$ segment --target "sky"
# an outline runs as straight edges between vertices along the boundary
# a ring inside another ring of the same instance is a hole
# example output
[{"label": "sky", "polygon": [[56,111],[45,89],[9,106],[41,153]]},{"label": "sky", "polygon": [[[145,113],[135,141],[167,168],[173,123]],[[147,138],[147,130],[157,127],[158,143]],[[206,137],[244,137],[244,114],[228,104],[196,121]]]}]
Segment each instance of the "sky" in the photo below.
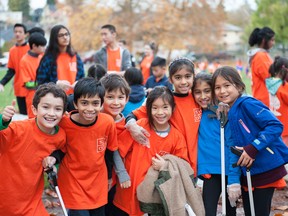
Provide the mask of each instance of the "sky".
[{"label": "sky", "polygon": [[[236,9],[240,7],[246,2],[248,2],[252,8],[252,9],[256,9],[256,5],[255,0],[224,0],[224,4],[226,9],[228,10],[232,10]],[[32,9],[42,8],[46,4],[46,0],[30,0],[30,5]],[[5,6],[5,9],[7,9],[7,4],[8,0],[0,0],[1,4]]]}]

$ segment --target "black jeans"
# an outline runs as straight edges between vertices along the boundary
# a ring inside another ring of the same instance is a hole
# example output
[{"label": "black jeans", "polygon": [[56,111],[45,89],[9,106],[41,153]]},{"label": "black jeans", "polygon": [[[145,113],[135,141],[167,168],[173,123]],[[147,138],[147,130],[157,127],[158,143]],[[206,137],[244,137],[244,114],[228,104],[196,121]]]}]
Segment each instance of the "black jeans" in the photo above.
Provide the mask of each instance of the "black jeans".
[{"label": "black jeans", "polygon": [[[217,215],[217,207],[222,188],[221,187],[221,175],[219,174],[212,174],[210,179],[204,179],[203,188],[203,199],[205,210],[205,215],[208,216],[213,216]],[[227,189],[226,190],[226,215],[229,216],[236,216],[236,207],[231,207],[230,203],[228,198]],[[227,175],[225,180],[226,184],[226,188],[227,188]]]},{"label": "black jeans", "polygon": [[[253,193],[255,213],[256,216],[269,216],[270,214],[271,208],[271,204],[275,188],[254,188]],[[250,216],[251,214],[250,207],[249,196],[248,191],[244,191],[242,187],[242,195],[243,203],[245,214],[245,216]]]},{"label": "black jeans", "polygon": [[68,215],[69,216],[105,216],[105,207],[103,206],[95,209],[87,210],[76,210],[70,209]]},{"label": "black jeans", "polygon": [[25,97],[16,97],[19,110],[19,113],[25,115],[27,115],[26,102]]}]

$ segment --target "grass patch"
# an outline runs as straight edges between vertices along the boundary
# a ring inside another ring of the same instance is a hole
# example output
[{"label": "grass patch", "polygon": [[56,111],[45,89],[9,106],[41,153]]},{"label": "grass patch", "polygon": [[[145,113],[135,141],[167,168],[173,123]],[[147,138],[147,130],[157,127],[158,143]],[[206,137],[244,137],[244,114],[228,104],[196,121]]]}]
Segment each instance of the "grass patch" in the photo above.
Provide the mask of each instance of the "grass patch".
[{"label": "grass patch", "polygon": [[[10,80],[5,86],[4,92],[0,92],[0,112],[2,112],[3,108],[8,105],[10,105],[13,99],[15,99],[12,83],[12,80]],[[6,74],[7,68],[0,67],[0,81],[4,76]]]}]

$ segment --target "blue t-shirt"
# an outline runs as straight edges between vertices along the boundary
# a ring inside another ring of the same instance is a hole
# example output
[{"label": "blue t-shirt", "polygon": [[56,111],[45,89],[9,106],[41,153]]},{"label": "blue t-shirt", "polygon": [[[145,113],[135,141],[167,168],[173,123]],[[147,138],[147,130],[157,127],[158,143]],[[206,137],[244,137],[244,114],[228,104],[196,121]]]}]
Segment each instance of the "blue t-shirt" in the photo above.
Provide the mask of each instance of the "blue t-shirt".
[{"label": "blue t-shirt", "polygon": [[173,90],[173,86],[169,81],[166,75],[164,75],[164,77],[157,82],[156,83],[156,79],[154,75],[151,75],[147,80],[146,84],[145,85],[146,89],[150,88],[154,88],[156,86],[165,86],[169,88],[171,90]]}]

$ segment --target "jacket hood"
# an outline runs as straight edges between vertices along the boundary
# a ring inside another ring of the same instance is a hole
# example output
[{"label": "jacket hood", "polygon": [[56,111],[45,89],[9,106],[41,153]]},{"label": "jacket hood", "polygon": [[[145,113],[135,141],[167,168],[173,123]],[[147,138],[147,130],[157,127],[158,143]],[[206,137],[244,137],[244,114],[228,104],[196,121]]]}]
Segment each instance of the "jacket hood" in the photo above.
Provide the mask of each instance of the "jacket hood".
[{"label": "jacket hood", "polygon": [[144,87],[141,85],[132,85],[131,87],[130,85],[131,91],[131,92],[129,96],[129,101],[131,102],[135,102],[133,103],[141,101],[146,94],[145,93]]},{"label": "jacket hood", "polygon": [[265,80],[266,86],[267,88],[269,93],[273,95],[277,95],[276,94],[279,88],[282,84],[283,83],[281,79],[280,78],[270,77],[272,78],[268,78]]},{"label": "jacket hood", "polygon": [[249,57],[250,58],[254,56],[257,52],[267,52],[267,50],[260,48],[254,48],[247,51],[248,58]]}]

